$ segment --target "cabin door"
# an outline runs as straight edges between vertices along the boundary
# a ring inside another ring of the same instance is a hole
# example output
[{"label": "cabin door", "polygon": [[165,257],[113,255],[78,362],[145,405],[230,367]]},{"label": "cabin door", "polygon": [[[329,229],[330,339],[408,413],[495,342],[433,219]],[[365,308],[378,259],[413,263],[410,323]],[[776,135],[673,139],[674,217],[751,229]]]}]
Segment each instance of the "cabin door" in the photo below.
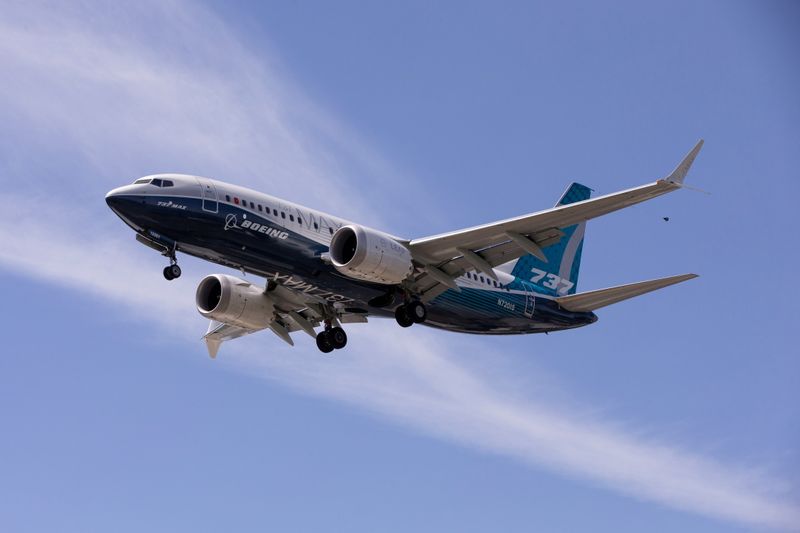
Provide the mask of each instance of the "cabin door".
[{"label": "cabin door", "polygon": [[202,191],[202,209],[207,212],[216,213],[218,212],[218,199],[216,187],[212,181],[204,178],[197,178]]}]

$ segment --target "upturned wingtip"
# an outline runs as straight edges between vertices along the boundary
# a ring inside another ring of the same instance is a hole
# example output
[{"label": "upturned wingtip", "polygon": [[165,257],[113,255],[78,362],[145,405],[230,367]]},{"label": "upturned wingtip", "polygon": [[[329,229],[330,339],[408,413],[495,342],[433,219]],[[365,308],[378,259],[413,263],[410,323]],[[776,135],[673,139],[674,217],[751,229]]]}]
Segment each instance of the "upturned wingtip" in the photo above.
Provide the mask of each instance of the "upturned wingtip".
[{"label": "upturned wingtip", "polygon": [[702,148],[705,140],[700,139],[692,149],[666,179],[666,181],[677,184],[682,185],[685,178],[696,157]]}]

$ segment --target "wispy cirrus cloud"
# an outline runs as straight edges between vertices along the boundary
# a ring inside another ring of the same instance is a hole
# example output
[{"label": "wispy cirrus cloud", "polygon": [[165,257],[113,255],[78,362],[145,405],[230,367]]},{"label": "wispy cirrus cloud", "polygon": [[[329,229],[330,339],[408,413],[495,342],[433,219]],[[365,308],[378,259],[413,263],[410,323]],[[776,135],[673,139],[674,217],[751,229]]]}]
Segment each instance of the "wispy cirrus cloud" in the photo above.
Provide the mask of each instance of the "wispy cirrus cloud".
[{"label": "wispy cirrus cloud", "polygon": [[[153,306],[170,317],[170,333],[197,344],[203,321],[192,311],[194,283],[207,266],[189,262],[180,284],[165,284],[155,269],[142,269],[139,264],[158,261],[149,250],[133,245],[121,224],[106,210],[97,192],[119,184],[121,178],[158,170],[186,170],[240,181],[332,211],[347,204],[347,215],[375,225],[383,222],[374,200],[385,192],[381,183],[356,195],[353,190],[369,185],[368,175],[396,176],[395,170],[351,131],[302,95],[289,79],[278,61],[263,50],[256,54],[245,48],[217,18],[197,7],[177,2],[122,7],[106,3],[99,7],[19,4],[0,20],[0,69],[9,83],[0,84],[0,114],[10,119],[3,124],[4,182],[13,175],[23,189],[20,194],[0,196],[0,263],[7,269],[109,299],[144,322]],[[224,347],[220,364],[276,381],[309,394],[341,401],[427,434],[590,481],[622,493],[692,512],[749,525],[790,529],[800,522],[800,509],[786,498],[785,481],[756,469],[724,464],[670,443],[643,437],[636,429],[603,415],[585,413],[578,402],[555,407],[549,387],[527,382],[523,388],[511,373],[457,357],[466,347],[464,339],[423,329],[406,332],[379,321],[363,327],[352,327],[352,346],[337,356],[336,365],[320,365],[317,358],[262,357],[247,338]],[[59,227],[45,226],[23,206],[31,194],[45,194],[45,187],[63,187],[92,201],[50,206],[51,213],[64,223]],[[59,152],[59,166],[69,180],[29,161],[44,148],[44,153]],[[487,342],[469,338],[470,351],[483,350],[487,361],[502,361]],[[379,343],[385,347],[378,358],[368,347]],[[24,225],[27,238],[18,240],[16,229]],[[301,348],[311,348],[310,340],[300,340]],[[275,339],[276,351],[288,350]],[[114,269],[96,269],[112,261]],[[203,36],[214,33],[213,43]]]}]

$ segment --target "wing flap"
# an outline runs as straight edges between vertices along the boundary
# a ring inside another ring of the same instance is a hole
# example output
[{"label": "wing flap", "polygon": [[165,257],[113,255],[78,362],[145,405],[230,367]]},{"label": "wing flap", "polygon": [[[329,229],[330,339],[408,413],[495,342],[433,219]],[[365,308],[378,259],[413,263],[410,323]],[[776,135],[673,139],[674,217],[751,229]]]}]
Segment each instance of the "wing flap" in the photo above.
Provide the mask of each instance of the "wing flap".
[{"label": "wing flap", "polygon": [[672,285],[698,277],[696,274],[685,274],[674,276],[624,285],[615,287],[586,292],[555,298],[556,302],[564,309],[576,312],[588,312],[628,299]]}]

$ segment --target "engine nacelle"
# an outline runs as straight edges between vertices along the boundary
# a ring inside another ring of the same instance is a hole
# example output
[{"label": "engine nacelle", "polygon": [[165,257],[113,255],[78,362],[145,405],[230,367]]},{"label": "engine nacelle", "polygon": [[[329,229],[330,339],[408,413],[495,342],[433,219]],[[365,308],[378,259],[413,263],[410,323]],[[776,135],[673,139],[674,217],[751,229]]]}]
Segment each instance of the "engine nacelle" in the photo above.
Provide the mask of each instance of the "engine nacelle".
[{"label": "engine nacelle", "polygon": [[347,225],[338,229],[332,238],[330,246],[330,256],[333,264],[338,271],[350,277],[372,282],[386,284],[397,284],[404,280],[413,270],[413,266],[410,251],[403,245],[385,234],[356,225]]},{"label": "engine nacelle", "polygon": [[196,303],[198,311],[205,317],[230,325],[250,329],[262,329],[268,327],[274,316],[274,303],[263,293],[263,289],[253,285],[246,281],[235,277],[222,274],[215,274],[205,277],[199,284],[196,293]]}]

